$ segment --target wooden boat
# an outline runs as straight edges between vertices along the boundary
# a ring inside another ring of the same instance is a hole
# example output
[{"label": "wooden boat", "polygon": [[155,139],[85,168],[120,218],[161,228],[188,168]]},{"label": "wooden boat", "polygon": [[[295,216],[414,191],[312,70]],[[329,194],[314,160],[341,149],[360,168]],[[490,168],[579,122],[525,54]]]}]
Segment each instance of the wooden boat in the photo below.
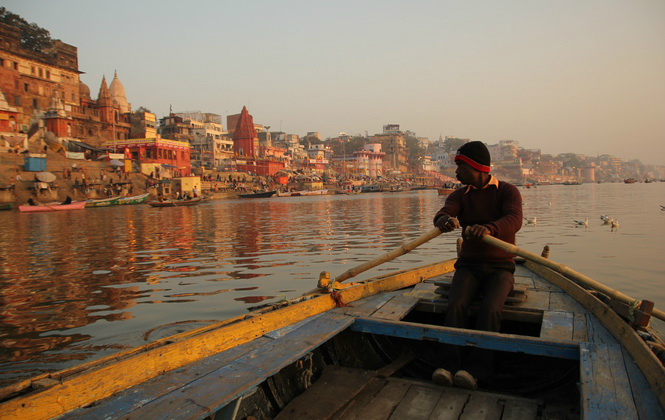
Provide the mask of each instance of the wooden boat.
[{"label": "wooden boat", "polygon": [[289,197],[302,196],[325,195],[329,194],[327,189],[322,189],[320,190],[299,190],[297,191],[277,192],[277,197]]},{"label": "wooden boat", "polygon": [[629,184],[633,184],[637,182],[635,178],[626,178],[628,179],[624,179],[624,183]]},{"label": "wooden boat", "polygon": [[121,197],[113,197],[109,198],[96,200],[90,200],[86,201],[86,207],[105,207],[117,205],[120,198]]},{"label": "wooden boat", "polygon": [[241,198],[267,198],[271,197],[277,193],[277,189],[272,191],[260,192],[245,194],[239,194],[238,196]]},{"label": "wooden boat", "polygon": [[171,207],[190,206],[197,205],[202,201],[202,197],[196,197],[191,199],[174,200],[152,201],[148,202],[149,205],[153,207]]},{"label": "wooden boat", "polygon": [[140,195],[125,197],[121,197],[118,201],[118,205],[130,205],[141,204],[147,202],[149,195],[149,193],[140,194]]},{"label": "wooden boat", "polygon": [[86,206],[86,201],[80,201],[78,202],[73,202],[69,204],[56,203],[52,203],[36,205],[21,205],[18,207],[20,212],[43,212],[60,211],[75,210],[84,209]]},{"label": "wooden boat", "polygon": [[12,202],[7,202],[5,203],[0,203],[0,210],[10,210],[14,208],[14,203]]},{"label": "wooden boat", "polygon": [[[249,314],[176,335],[61,372],[43,375],[0,390],[0,418],[208,418],[363,418],[607,419],[665,419],[665,368],[650,348],[662,344],[648,326],[648,307],[632,305],[634,330],[612,307],[622,311],[621,294],[596,285],[605,295],[592,292],[572,270],[522,252],[530,260],[516,268],[516,285],[503,310],[503,331],[496,333],[439,326],[447,306],[446,288],[450,283],[455,259],[392,273],[352,284],[331,283],[323,274],[319,284],[328,292],[312,293],[277,306],[261,308]],[[478,347],[496,351],[497,375],[478,390],[439,386],[430,381],[440,343]],[[367,267],[367,263],[336,278],[340,281]],[[404,244],[402,254],[418,245]],[[665,314],[652,310],[660,318]]]},{"label": "wooden boat", "polygon": [[449,195],[457,189],[455,188],[438,188],[437,187],[438,195],[445,196]]}]

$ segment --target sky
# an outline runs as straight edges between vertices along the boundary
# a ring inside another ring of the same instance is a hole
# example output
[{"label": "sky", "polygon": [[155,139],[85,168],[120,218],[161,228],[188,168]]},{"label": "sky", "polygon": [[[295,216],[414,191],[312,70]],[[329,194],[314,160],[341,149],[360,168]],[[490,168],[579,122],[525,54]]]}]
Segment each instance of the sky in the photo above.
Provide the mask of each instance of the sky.
[{"label": "sky", "polygon": [[96,98],[103,74],[110,83],[116,70],[133,110],[142,105],[161,117],[170,112],[203,111],[226,115],[239,113],[245,105],[258,123],[293,134],[319,131],[323,137],[380,133],[384,124],[397,124],[433,141],[449,135],[493,144],[505,139],[517,140],[522,147],[549,153],[611,154],[626,160],[638,159],[647,164],[665,165],[665,0],[450,1],[278,0],[205,1],[135,0],[96,1],[84,0],[3,0],[5,8],[50,31],[52,37],[78,47],[80,76]]}]

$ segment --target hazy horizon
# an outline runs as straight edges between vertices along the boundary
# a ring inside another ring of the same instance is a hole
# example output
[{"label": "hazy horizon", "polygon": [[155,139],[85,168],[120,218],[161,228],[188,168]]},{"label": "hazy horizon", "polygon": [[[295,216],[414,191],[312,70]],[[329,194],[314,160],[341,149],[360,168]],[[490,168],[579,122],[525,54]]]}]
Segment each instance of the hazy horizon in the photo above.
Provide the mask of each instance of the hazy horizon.
[{"label": "hazy horizon", "polygon": [[384,124],[397,124],[433,141],[449,135],[493,144],[505,139],[517,140],[522,147],[554,155],[567,152],[590,155],[610,154],[626,160],[638,159],[647,164],[665,165],[665,4],[664,0],[557,2],[346,1],[326,2],[289,1],[199,2],[152,1],[104,3],[74,0],[56,2],[5,0],[6,9],[48,30],[53,38],[78,47],[81,78],[96,98],[103,74],[110,83],[116,70],[134,110],[142,105],[161,117],[169,112],[200,111],[226,115],[238,113],[246,105],[257,123],[299,135],[318,130],[324,139],[345,132],[351,135],[380,133]]}]

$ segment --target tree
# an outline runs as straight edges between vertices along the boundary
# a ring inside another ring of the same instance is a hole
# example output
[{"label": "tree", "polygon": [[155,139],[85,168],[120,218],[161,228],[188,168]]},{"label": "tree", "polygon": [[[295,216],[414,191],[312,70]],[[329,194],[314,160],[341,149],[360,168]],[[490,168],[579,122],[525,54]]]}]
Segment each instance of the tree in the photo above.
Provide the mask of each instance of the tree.
[{"label": "tree", "polygon": [[447,137],[444,142],[443,148],[444,147],[444,152],[450,152],[457,151],[461,146],[467,142],[467,140],[458,138],[451,137]]},{"label": "tree", "polygon": [[149,109],[143,106],[141,106],[134,112],[137,113],[152,113]]},{"label": "tree", "polygon": [[50,36],[50,32],[40,27],[35,23],[29,23],[18,15],[8,11],[5,7],[0,7],[0,22],[19,29],[21,40],[21,46],[26,49],[37,52],[42,52],[52,46],[53,42]]},{"label": "tree", "polygon": [[411,163],[415,163],[420,157],[424,156],[425,152],[426,152],[424,148],[420,147],[419,142],[414,132],[408,131],[405,134],[405,145],[408,153],[409,159]]}]

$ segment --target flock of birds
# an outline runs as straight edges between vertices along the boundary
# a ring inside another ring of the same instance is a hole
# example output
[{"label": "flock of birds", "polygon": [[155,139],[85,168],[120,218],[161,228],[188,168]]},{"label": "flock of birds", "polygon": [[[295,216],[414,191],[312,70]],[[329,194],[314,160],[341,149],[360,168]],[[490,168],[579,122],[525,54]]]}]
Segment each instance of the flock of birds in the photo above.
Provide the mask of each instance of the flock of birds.
[{"label": "flock of birds", "polygon": [[[601,215],[600,218],[603,225],[609,225],[612,231],[618,230],[619,225],[619,220],[611,217],[607,215]],[[589,219],[585,218],[584,220],[573,220],[575,227],[580,227],[589,228]],[[527,225],[537,225],[537,217],[530,218],[524,217]],[[665,205],[660,205],[661,211],[665,211]]]},{"label": "flock of birds", "polygon": [[[619,220],[613,218],[606,215],[601,215],[600,218],[603,225],[610,225],[612,231],[618,229],[619,225]],[[574,220],[574,227],[580,227],[589,228],[589,219],[585,218],[584,220]],[[524,217],[527,225],[537,225],[537,217],[530,218]],[[660,206],[663,208],[660,210],[665,210],[665,206]]]}]

